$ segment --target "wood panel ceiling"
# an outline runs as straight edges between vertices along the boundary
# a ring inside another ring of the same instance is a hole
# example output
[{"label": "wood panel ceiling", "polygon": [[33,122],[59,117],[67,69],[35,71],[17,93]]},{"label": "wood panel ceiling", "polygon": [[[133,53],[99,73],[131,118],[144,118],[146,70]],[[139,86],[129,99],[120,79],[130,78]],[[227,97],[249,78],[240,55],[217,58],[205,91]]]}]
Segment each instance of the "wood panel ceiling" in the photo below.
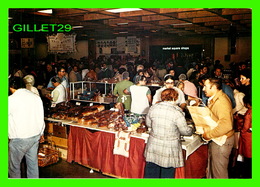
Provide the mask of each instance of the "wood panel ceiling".
[{"label": "wood panel ceiling", "polygon": [[9,17],[14,18],[9,20],[10,29],[15,23],[24,24],[69,24],[73,26],[83,26],[83,28],[73,29],[73,32],[77,33],[78,36],[84,36],[88,38],[102,39],[107,38],[114,38],[120,36],[135,36],[139,37],[168,36],[172,36],[176,35],[181,36],[198,36],[200,35],[227,36],[231,34],[236,34],[240,36],[251,36],[252,28],[252,9],[238,9],[190,8],[142,8],[142,10],[129,12],[115,13],[107,12],[110,8],[71,8],[67,9],[53,9],[53,14],[47,14],[36,12],[41,9],[9,9]]}]

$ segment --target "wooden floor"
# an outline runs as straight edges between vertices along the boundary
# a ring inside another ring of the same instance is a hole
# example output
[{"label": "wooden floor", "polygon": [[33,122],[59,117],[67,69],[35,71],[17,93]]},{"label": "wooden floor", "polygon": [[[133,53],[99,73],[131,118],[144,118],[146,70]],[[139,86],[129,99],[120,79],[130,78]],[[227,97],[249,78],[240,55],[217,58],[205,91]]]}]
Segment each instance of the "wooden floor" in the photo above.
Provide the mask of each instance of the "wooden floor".
[{"label": "wooden floor", "polygon": [[[60,159],[61,160],[57,163],[46,167],[40,168],[40,178],[113,178],[96,171],[93,171],[93,173],[91,173],[89,168],[85,167],[74,162],[75,163],[68,163],[67,161]],[[236,167],[231,168],[230,166],[229,171],[229,177],[234,179],[239,178],[244,178],[239,171],[243,170],[243,166],[241,163],[237,163]]]},{"label": "wooden floor", "polygon": [[88,168],[80,165],[76,163],[69,163],[64,160],[60,159],[61,160],[57,163],[46,167],[40,168],[39,174],[40,172],[40,178],[110,178],[107,176],[103,175],[103,174],[92,170],[92,171]]},{"label": "wooden floor", "polygon": [[[76,163],[69,163],[66,161],[62,159],[60,159],[58,163],[53,164],[49,166],[39,168],[39,178],[112,178],[110,177],[102,174],[102,173],[95,171],[83,166]],[[25,163],[22,163],[22,178],[26,178],[26,174]]]},{"label": "wooden floor", "polygon": [[[88,168],[78,164],[74,162],[73,163],[69,163],[66,161],[62,159],[60,159],[58,163],[53,164],[49,166],[39,168],[39,177],[42,178],[112,178],[111,176],[103,175],[102,173],[92,170],[94,172],[91,172],[91,169]],[[241,170],[242,172],[244,167],[242,163],[237,163],[235,167],[229,167],[229,177],[232,178],[246,178],[241,175]],[[26,174],[25,163],[23,162],[21,167],[22,173],[22,178],[26,178]]]}]

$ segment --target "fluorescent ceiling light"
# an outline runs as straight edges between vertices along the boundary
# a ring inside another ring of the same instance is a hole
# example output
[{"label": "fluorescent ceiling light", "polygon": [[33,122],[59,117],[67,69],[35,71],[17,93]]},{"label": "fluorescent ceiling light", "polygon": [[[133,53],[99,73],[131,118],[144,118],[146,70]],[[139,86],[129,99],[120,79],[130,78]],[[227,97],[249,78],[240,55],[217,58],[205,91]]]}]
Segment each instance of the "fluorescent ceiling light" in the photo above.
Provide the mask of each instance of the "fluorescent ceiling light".
[{"label": "fluorescent ceiling light", "polygon": [[123,34],[129,33],[127,31],[123,31],[118,33]]},{"label": "fluorescent ceiling light", "polygon": [[117,23],[117,25],[128,25],[128,23]]},{"label": "fluorescent ceiling light", "polygon": [[177,23],[175,24],[170,24],[173,25],[190,25],[194,23]]},{"label": "fluorescent ceiling light", "polygon": [[13,17],[8,17],[8,19],[13,19]]},{"label": "fluorescent ceiling light", "polygon": [[117,13],[126,12],[135,11],[139,11],[143,9],[137,8],[118,8],[120,9],[115,9],[105,10],[108,12]]},{"label": "fluorescent ceiling light", "polygon": [[83,28],[85,26],[72,26],[73,29],[79,28]]},{"label": "fluorescent ceiling light", "polygon": [[47,10],[43,10],[37,11],[41,13],[51,14],[53,13],[52,10],[53,9],[45,9]]}]

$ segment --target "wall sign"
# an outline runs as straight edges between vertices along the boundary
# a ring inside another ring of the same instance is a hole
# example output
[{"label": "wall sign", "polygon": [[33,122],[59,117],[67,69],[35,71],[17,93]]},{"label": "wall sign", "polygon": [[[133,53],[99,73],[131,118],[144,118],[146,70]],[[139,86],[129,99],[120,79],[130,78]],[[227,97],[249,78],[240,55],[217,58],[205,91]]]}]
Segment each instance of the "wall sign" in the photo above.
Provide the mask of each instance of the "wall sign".
[{"label": "wall sign", "polygon": [[21,48],[34,48],[34,38],[21,38]]},{"label": "wall sign", "polygon": [[162,50],[167,50],[180,51],[185,51],[190,49],[190,47],[186,46],[179,46],[181,47],[177,46],[179,47],[162,47]]},{"label": "wall sign", "polygon": [[136,36],[128,36],[127,39],[128,52],[136,52],[137,43],[137,39]]},{"label": "wall sign", "polygon": [[118,37],[116,38],[117,44],[117,50],[118,52],[122,52],[125,51],[126,43],[125,45],[126,41],[125,37]]},{"label": "wall sign", "polygon": [[109,54],[125,54],[129,53],[135,55],[141,54],[140,53],[140,38],[138,38],[135,36],[129,36],[125,37],[117,37],[114,39],[110,39],[96,40],[96,47],[97,55],[104,54],[102,55]]},{"label": "wall sign", "polygon": [[76,43],[75,45],[76,34],[66,35],[62,33],[58,33],[55,35],[47,36],[48,48],[48,52],[53,53],[67,53],[76,52]]}]

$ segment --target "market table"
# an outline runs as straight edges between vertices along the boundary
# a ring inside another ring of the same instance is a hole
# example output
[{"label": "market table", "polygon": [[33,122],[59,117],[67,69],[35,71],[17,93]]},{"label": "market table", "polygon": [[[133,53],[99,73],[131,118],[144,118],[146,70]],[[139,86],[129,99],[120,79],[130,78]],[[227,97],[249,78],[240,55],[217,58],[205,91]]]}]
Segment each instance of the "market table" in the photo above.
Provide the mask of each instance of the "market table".
[{"label": "market table", "polygon": [[[145,142],[147,138],[140,137],[136,136],[131,136],[130,141],[130,148],[129,152],[130,156],[128,158],[120,155],[114,155],[113,150],[115,138],[115,133],[101,130],[92,129],[80,126],[76,124],[70,124],[70,131],[68,139],[68,153],[67,162],[76,162],[83,165],[87,166],[108,175],[120,178],[143,178],[144,175],[145,159],[143,155],[146,143]],[[185,145],[185,142],[190,142],[186,140],[183,144],[184,151],[184,157],[186,158],[184,167],[176,169],[175,178],[201,178],[205,177],[206,173],[207,157],[207,145],[203,145],[203,143],[196,143],[200,141],[190,141],[192,144],[195,142],[195,149],[189,151],[188,145]]]}]

